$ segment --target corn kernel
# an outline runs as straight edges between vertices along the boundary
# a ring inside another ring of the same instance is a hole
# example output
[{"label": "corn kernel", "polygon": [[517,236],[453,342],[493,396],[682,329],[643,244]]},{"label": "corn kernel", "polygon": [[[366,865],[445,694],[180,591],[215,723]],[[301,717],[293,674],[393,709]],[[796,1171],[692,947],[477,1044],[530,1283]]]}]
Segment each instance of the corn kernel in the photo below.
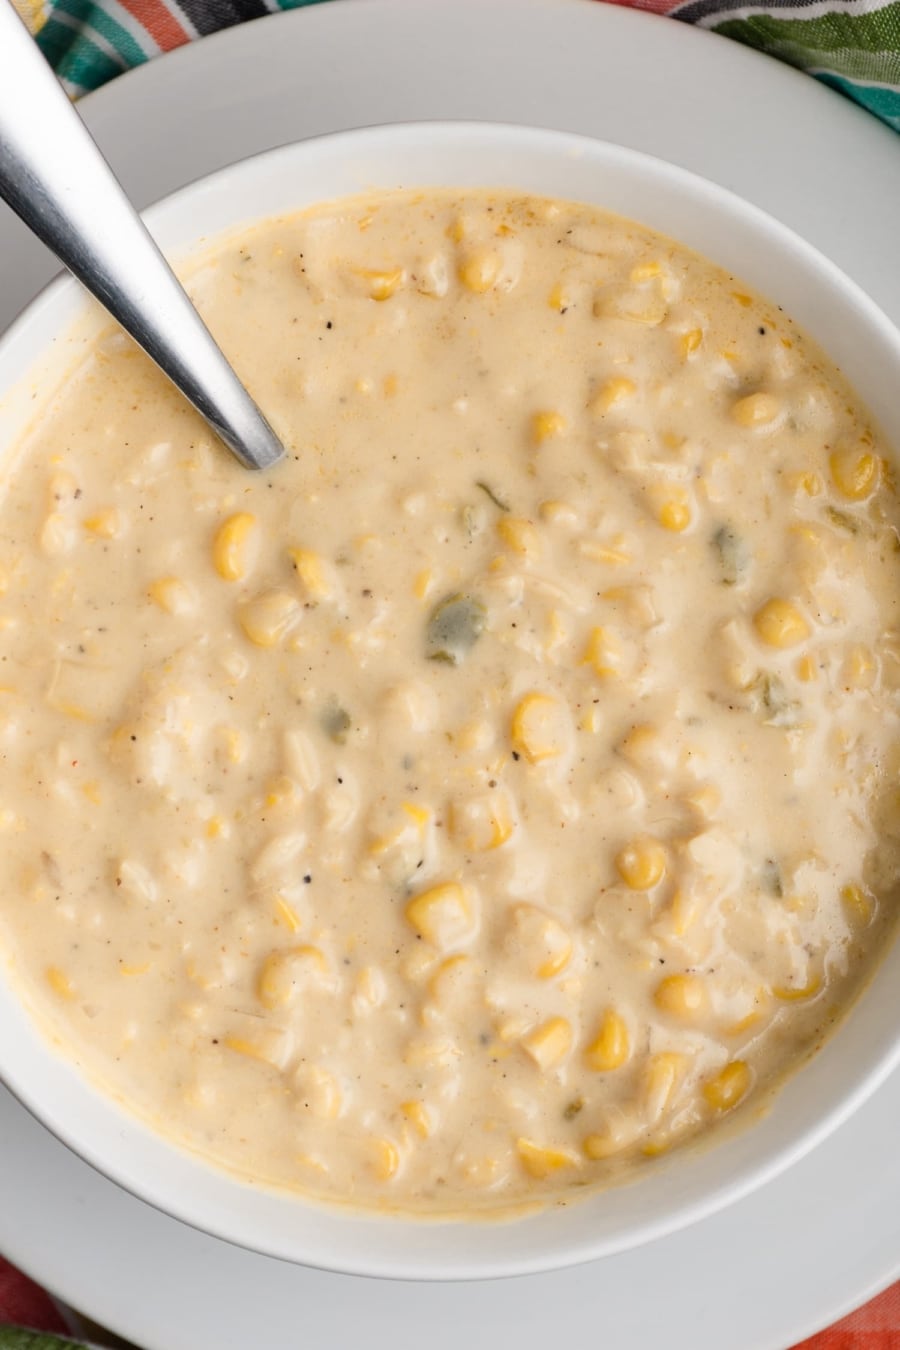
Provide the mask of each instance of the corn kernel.
[{"label": "corn kernel", "polygon": [[407,920],[420,936],[437,947],[444,949],[464,941],[471,935],[473,927],[473,914],[471,902],[465,889],[456,882],[446,882],[431,887],[412,899],[405,910]]},{"label": "corn kernel", "polygon": [[458,269],[458,277],[463,286],[471,292],[477,294],[483,294],[491,290],[499,279],[502,266],[501,258],[497,253],[490,251],[480,251],[469,254],[461,260]]},{"label": "corn kernel", "polygon": [[397,1146],[391,1141],[384,1138],[372,1140],[372,1168],[376,1178],[383,1181],[390,1180],[399,1170],[400,1157]]},{"label": "corn kernel", "polygon": [[870,688],[874,682],[876,674],[876,665],[874,656],[870,649],[862,645],[856,645],[850,651],[844,663],[843,676],[845,683],[853,688],[862,689]]},{"label": "corn kernel", "polygon": [[541,542],[539,534],[534,525],[529,521],[508,516],[502,516],[497,523],[497,531],[504,543],[516,553],[534,559],[539,557],[541,552]]},{"label": "corn kernel", "polygon": [[761,429],[772,425],[781,413],[781,402],[773,395],[762,392],[757,392],[738,399],[731,407],[731,417],[740,426],[751,429]]},{"label": "corn kernel", "polygon": [[519,1138],[516,1145],[518,1154],[527,1173],[536,1180],[543,1180],[561,1170],[578,1165],[579,1159],[572,1151],[564,1148],[542,1145],[526,1138]]},{"label": "corn kernel", "polygon": [[766,645],[781,649],[792,647],[806,640],[810,633],[809,624],[801,612],[791,602],[775,597],[766,602],[754,615],[753,624],[759,637]]},{"label": "corn kernel", "polygon": [[406,274],[403,268],[381,270],[377,269],[357,269],[357,274],[363,279],[370,299],[381,302],[387,300],[396,293],[405,280]]},{"label": "corn kernel", "polygon": [[324,559],[312,550],[297,547],[288,549],[288,556],[305,592],[315,599],[327,597],[333,590],[332,580]]},{"label": "corn kernel", "polygon": [[630,1040],[627,1026],[623,1018],[612,1009],[608,1009],[603,1015],[597,1035],[585,1051],[585,1060],[592,1070],[600,1072],[609,1072],[617,1069],[626,1063],[630,1055]]},{"label": "corn kernel", "polygon": [[607,380],[599,388],[592,398],[589,407],[590,412],[596,415],[602,416],[612,408],[632,398],[637,391],[637,387],[634,381],[626,377],[615,377]]},{"label": "corn kernel", "polygon": [[717,1112],[726,1112],[738,1104],[746,1094],[750,1085],[750,1071],[746,1062],[739,1060],[730,1062],[703,1086],[703,1096],[710,1107]]},{"label": "corn kernel", "polygon": [[597,675],[605,678],[620,675],[624,667],[625,654],[621,643],[615,633],[605,627],[596,627],[591,631],[582,664],[591,665]]},{"label": "corn kernel", "polygon": [[708,998],[704,982],[700,977],[689,974],[676,974],[664,978],[657,987],[654,996],[654,1002],[659,1010],[683,1021],[693,1021],[701,1019],[706,1014],[708,1006]]},{"label": "corn kernel", "polygon": [[430,593],[433,585],[433,574],[430,569],[426,569],[419,572],[415,578],[413,587],[416,598],[420,600],[426,599]]},{"label": "corn kernel", "polygon": [[413,1100],[401,1103],[400,1110],[422,1139],[427,1139],[431,1133],[431,1119],[427,1108],[421,1101]]},{"label": "corn kernel", "polygon": [[115,538],[121,530],[121,521],[118,511],[114,508],[105,508],[85,520],[83,525],[86,530],[100,538],[109,539]]},{"label": "corn kernel", "polygon": [[337,1080],[331,1072],[319,1065],[303,1066],[302,1072],[298,1076],[297,1086],[303,1097],[304,1105],[318,1118],[328,1120],[337,1119],[341,1112],[342,1102],[342,1094]]},{"label": "corn kernel", "polygon": [[185,583],[175,577],[166,577],[157,580],[150,584],[147,593],[149,599],[165,612],[173,616],[185,615],[193,610],[194,604],[192,592]]},{"label": "corn kernel", "polygon": [[567,742],[566,709],[553,697],[539,693],[532,693],[525,696],[516,707],[511,721],[511,737],[514,750],[519,751],[532,765],[559,756],[564,752]]},{"label": "corn kernel", "polygon": [[658,515],[659,523],[666,529],[673,532],[683,532],[691,522],[691,510],[686,494],[681,493],[662,502],[659,508]]},{"label": "corn kernel", "polygon": [[660,736],[657,728],[649,724],[639,724],[632,727],[617,747],[620,754],[636,766],[645,766],[653,762],[660,750]]},{"label": "corn kernel", "polygon": [[533,1029],[522,1038],[521,1045],[537,1066],[544,1072],[556,1067],[564,1060],[571,1050],[573,1038],[572,1030],[569,1022],[564,1017],[553,1017]]},{"label": "corn kernel", "polygon": [[871,920],[874,908],[872,900],[858,884],[852,883],[842,887],[840,894],[841,903],[848,918],[855,926],[866,926]]},{"label": "corn kernel", "polygon": [[804,986],[773,986],[772,991],[773,995],[781,1001],[790,1002],[804,1001],[813,997],[821,990],[822,982],[820,976],[813,974]]},{"label": "corn kernel", "polygon": [[561,437],[567,429],[567,420],[561,413],[553,411],[538,411],[533,416],[531,422],[532,438],[538,445],[548,440]]},{"label": "corn kernel", "polygon": [[49,966],[45,972],[45,977],[49,985],[58,996],[67,1000],[72,1000],[75,996],[75,992],[67,976],[57,966]]},{"label": "corn kernel", "polygon": [[272,1009],[290,1004],[310,981],[321,983],[329,974],[328,962],[320,949],[314,946],[302,946],[270,954],[263,963],[257,982],[257,996],[266,1008]]},{"label": "corn kernel", "polygon": [[687,1061],[684,1055],[674,1052],[660,1052],[651,1057],[646,1068],[643,1091],[646,1109],[651,1118],[656,1119],[669,1107],[687,1066]]},{"label": "corn kernel", "polygon": [[254,516],[244,511],[231,516],[221,525],[214,539],[212,553],[214,566],[220,577],[228,581],[236,581],[245,577],[250,567],[251,550],[257,533],[257,522]]},{"label": "corn kernel", "polygon": [[832,479],[839,493],[845,498],[852,501],[861,501],[870,496],[878,485],[880,474],[880,460],[868,450],[856,447],[834,451],[830,456],[829,465]]},{"label": "corn kernel", "polygon": [[663,269],[661,264],[655,260],[652,260],[637,264],[631,269],[630,276],[631,281],[637,283],[647,281],[662,275]]},{"label": "corn kernel", "polygon": [[624,847],[616,857],[615,864],[620,876],[627,886],[633,890],[644,891],[652,889],[664,878],[667,868],[667,854],[665,848],[656,840],[648,836],[636,839]]},{"label": "corn kernel", "polygon": [[687,360],[689,356],[698,350],[702,342],[703,334],[701,329],[695,328],[680,335],[678,341],[679,352],[683,360]]},{"label": "corn kernel", "polygon": [[545,913],[534,905],[516,905],[513,915],[515,926],[515,950],[521,949],[525,955],[529,968],[538,978],[547,980],[554,978],[570,963],[573,947],[571,938],[565,927],[554,917]]},{"label": "corn kernel", "polygon": [[299,617],[301,612],[299,604],[295,597],[284,591],[269,591],[256,597],[240,607],[238,617],[243,632],[253,644],[262,647],[274,647],[281,641]]},{"label": "corn kernel", "polygon": [[816,660],[810,655],[806,655],[798,659],[795,667],[797,676],[802,682],[810,682],[818,679],[818,668]]},{"label": "corn kernel", "polygon": [[300,922],[294,910],[280,894],[275,897],[275,908],[281,920],[291,932],[295,932],[299,930],[300,926]]}]

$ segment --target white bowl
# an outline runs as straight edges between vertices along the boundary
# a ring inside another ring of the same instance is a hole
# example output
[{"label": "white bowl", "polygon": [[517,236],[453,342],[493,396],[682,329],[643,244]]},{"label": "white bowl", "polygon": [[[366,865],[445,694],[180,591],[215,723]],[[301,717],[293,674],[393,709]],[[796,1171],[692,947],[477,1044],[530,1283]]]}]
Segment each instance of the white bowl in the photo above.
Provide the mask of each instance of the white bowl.
[{"label": "white bowl", "polygon": [[[512,1221],[441,1222],[367,1216],[326,1208],[233,1179],[167,1142],[90,1085],[33,1024],[10,985],[0,980],[0,1078],[41,1121],[98,1170],[157,1207],[219,1237],[278,1257],[336,1271],[411,1279],[469,1279],[531,1273],[594,1258],[650,1240],[709,1214],[776,1176],[846,1119],[900,1061],[900,1033],[895,992],[900,976],[900,944],[894,944],[852,1012],[826,1044],[746,1127],[647,1165],[636,1181]],[[371,128],[290,145],[229,167],[163,201],[146,215],[161,246],[182,257],[199,243],[248,222],[367,189],[439,185],[505,187],[596,204],[638,220],[695,248],[780,305],[818,340],[849,378],[895,447],[900,447],[900,334],[872,302],[827,260],[779,223],[727,192],[675,167],[629,150],[571,135],[499,125],[429,123]],[[41,294],[0,342],[0,452],[7,452],[35,413],[34,393],[52,386],[86,341],[83,294],[70,279],[60,279]]]}]

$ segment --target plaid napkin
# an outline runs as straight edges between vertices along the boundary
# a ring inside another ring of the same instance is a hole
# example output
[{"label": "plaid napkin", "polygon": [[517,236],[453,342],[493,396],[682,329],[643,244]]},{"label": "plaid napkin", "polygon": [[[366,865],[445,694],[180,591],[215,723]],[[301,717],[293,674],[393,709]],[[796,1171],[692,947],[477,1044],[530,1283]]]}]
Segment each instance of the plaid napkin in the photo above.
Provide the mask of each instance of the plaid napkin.
[{"label": "plaid napkin", "polygon": [[[900,0],[611,0],[700,25],[779,58],[811,74],[857,102],[900,133]],[[73,98],[96,88],[123,71],[213,31],[277,11],[305,7],[323,0],[13,0]],[[63,1343],[3,1329],[15,1321],[47,1333],[66,1332],[60,1313],[47,1295],[0,1257],[0,1350],[50,1350]],[[861,1309],[794,1350],[900,1350],[900,1282]]]}]

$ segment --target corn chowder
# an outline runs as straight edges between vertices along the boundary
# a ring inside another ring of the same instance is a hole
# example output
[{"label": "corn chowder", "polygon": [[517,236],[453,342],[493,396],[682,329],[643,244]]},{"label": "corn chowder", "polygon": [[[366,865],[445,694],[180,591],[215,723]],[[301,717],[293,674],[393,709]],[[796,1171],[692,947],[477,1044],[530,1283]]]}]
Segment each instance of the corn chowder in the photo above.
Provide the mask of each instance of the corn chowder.
[{"label": "corn chowder", "polygon": [[896,905],[900,828],[896,794],[900,668],[900,517],[883,447],[837,371],[779,310],[682,246],[595,209],[504,194],[428,192],[345,202],[265,224],[216,249],[191,274],[192,293],[229,357],[292,448],[287,463],[260,477],[238,467],[149,363],[116,331],[101,338],[18,454],[0,505],[0,935],[17,987],[74,1061],[168,1135],[241,1175],[364,1206],[435,1212],[504,1208],[610,1180],[755,1101],[820,1042],[866,974]]}]

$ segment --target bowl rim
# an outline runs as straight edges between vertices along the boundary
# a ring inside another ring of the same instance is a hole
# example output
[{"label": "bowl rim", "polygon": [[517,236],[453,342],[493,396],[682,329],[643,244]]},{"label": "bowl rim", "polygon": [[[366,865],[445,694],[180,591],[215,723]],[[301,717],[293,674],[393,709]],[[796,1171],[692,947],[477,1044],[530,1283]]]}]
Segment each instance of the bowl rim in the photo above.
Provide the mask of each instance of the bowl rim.
[{"label": "bowl rim", "polygon": [[[54,1118],[41,1098],[41,1076],[21,1064],[10,1071],[7,1052],[0,1047],[0,1080],[37,1121],[102,1175],[159,1210],[229,1243],[271,1256],[337,1273],[416,1280],[466,1280],[528,1275],[586,1262],[660,1238],[709,1216],[771,1181],[837,1129],[877,1088],[900,1063],[900,1029],[849,1090],[841,1089],[817,1121],[708,1191],[673,1203],[664,1213],[634,1222],[624,1235],[576,1239],[526,1257],[493,1252],[487,1266],[483,1254],[453,1258],[431,1254],[425,1241],[413,1264],[399,1262],[379,1240],[389,1227],[406,1226],[423,1235],[450,1228],[457,1235],[470,1233],[473,1226],[454,1220],[346,1209],[285,1191],[277,1197],[337,1220],[341,1226],[372,1230],[368,1251],[349,1257],[323,1257],[308,1241],[287,1252],[283,1241],[242,1233],[239,1219],[228,1224],[222,1211],[215,1220],[198,1212],[192,1192],[172,1193],[152,1174],[137,1173],[132,1159],[104,1157],[100,1141],[84,1135],[66,1119]],[[592,136],[504,122],[468,120],[384,122],[305,138],[237,160],[164,196],[141,213],[153,233],[188,203],[244,175],[271,170],[298,157],[333,156],[374,143],[396,150],[427,137],[430,142],[478,147],[493,136],[558,155],[591,156],[610,165],[641,172],[710,205],[724,216],[740,215],[753,229],[775,238],[781,251],[821,274],[841,303],[855,309],[900,370],[900,332],[873,299],[817,248],[767,212],[712,181],[661,158]],[[49,1055],[99,1099],[121,1134],[141,1133],[199,1167],[208,1167],[218,1180],[257,1193],[274,1193],[224,1171],[169,1139],[80,1072],[24,1007],[4,974],[0,973],[0,1019],[6,992],[15,1001]],[[77,281],[63,273],[49,282],[0,335],[0,370],[29,332],[59,305],[65,312],[56,332],[66,338],[73,315],[88,309]],[[199,241],[181,245],[186,258],[242,229],[291,213],[283,211],[248,214],[243,224],[232,224]],[[614,1196],[621,1188],[595,1189],[566,1208],[570,1213],[586,1208],[592,1196]],[[499,1235],[508,1225],[493,1222],[488,1213],[480,1227]],[[854,1006],[827,1039],[832,1044],[855,1011]],[[526,1224],[549,1212],[546,1208],[515,1222]],[[1,372],[0,404],[11,386]],[[792,1083],[805,1071],[805,1062],[788,1075]],[[740,1126],[741,1137],[755,1131],[749,1120]],[[722,1140],[703,1152],[717,1152],[728,1144]],[[465,189],[466,183],[447,182],[445,186]],[[866,995],[865,987],[853,998],[854,1005]],[[43,338],[42,348],[56,340]]]}]

